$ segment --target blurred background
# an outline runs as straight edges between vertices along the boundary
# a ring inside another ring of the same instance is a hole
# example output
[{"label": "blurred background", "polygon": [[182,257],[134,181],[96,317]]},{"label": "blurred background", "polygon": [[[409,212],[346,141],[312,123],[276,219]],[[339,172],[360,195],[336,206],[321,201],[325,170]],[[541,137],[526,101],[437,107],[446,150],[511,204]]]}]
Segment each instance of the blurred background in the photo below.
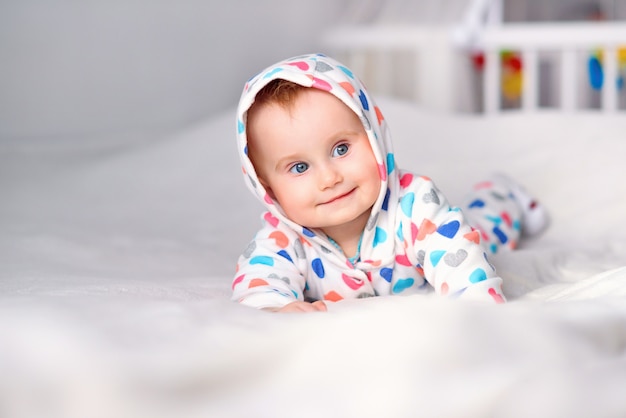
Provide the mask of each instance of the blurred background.
[{"label": "blurred background", "polygon": [[[329,48],[322,35],[332,27],[357,24],[454,25],[462,21],[473,1],[467,0],[396,1],[374,0],[319,0],[313,3],[302,0],[236,0],[229,2],[197,0],[1,0],[0,5],[0,141],[113,135],[123,132],[148,132],[173,130],[230,108],[236,104],[242,87],[247,78],[271,63],[288,56],[317,51],[327,52]],[[626,20],[626,0],[504,0],[499,3],[501,21]]]}]

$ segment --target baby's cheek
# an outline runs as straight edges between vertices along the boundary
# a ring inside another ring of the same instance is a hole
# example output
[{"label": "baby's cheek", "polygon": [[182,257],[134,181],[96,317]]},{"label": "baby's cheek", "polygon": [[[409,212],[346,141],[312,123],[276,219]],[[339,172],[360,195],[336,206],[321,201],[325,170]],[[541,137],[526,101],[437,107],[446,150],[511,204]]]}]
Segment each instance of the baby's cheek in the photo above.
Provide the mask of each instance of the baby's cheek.
[{"label": "baby's cheek", "polygon": [[307,208],[311,206],[312,196],[311,191],[307,191],[306,187],[300,187],[294,188],[288,187],[282,189],[280,193],[276,193],[278,203],[282,208],[288,218],[301,225],[305,224],[305,217]]}]

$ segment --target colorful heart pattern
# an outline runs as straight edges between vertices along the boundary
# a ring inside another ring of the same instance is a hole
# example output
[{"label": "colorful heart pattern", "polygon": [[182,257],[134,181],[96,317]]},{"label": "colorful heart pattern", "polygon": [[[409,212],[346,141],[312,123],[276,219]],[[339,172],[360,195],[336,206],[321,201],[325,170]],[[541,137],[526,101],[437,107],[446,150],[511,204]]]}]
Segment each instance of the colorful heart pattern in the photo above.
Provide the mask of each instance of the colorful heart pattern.
[{"label": "colorful heart pattern", "polygon": [[[519,225],[519,218],[508,210],[491,210],[494,200],[503,204],[509,201],[507,194],[495,189],[491,182],[483,182],[474,189],[476,196],[463,209],[480,215],[481,221],[475,230],[469,226],[460,208],[451,208],[429,178],[400,170],[397,165],[384,115],[353,72],[333,59],[320,54],[295,57],[270,67],[248,81],[245,86],[238,111],[236,129],[244,177],[248,186],[265,206],[264,225],[255,238],[244,250],[237,264],[237,273],[233,283],[233,299],[245,303],[248,295],[255,295],[254,299],[283,297],[287,299],[339,301],[348,298],[358,298],[389,294],[408,294],[424,291],[429,285],[442,295],[459,296],[472,284],[491,280],[485,295],[490,301],[505,301],[498,286],[499,281],[487,258],[482,246],[511,246],[518,240],[508,232]],[[341,254],[341,248],[323,233],[324,228],[309,228],[298,225],[286,217],[278,202],[270,196],[259,181],[254,167],[247,154],[246,112],[261,87],[278,78],[334,94],[355,112],[368,136],[376,160],[381,192],[365,226],[359,247],[359,258],[351,260]],[[436,281],[428,282],[429,277],[437,277]]]}]

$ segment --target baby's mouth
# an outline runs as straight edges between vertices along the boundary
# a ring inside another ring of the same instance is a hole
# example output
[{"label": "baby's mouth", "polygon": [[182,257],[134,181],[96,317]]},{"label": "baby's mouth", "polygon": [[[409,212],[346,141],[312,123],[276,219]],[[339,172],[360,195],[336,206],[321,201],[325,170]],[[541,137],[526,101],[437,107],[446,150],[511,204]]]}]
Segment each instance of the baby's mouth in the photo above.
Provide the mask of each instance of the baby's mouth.
[{"label": "baby's mouth", "polygon": [[357,189],[355,188],[356,189],[351,189],[351,190],[347,192],[336,196],[329,200],[325,202],[321,203],[323,205],[332,203],[350,195]]}]

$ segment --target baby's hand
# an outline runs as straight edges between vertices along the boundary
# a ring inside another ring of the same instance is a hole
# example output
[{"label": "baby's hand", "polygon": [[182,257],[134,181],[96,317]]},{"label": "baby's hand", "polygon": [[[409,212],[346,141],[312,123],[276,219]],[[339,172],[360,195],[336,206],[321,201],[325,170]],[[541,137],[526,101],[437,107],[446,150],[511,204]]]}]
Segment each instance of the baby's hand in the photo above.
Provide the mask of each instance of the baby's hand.
[{"label": "baby's hand", "polygon": [[327,308],[326,304],[322,301],[316,301],[312,303],[299,301],[298,301],[287,304],[281,308],[267,309],[275,312],[279,312],[283,313],[287,312],[326,312]]}]

